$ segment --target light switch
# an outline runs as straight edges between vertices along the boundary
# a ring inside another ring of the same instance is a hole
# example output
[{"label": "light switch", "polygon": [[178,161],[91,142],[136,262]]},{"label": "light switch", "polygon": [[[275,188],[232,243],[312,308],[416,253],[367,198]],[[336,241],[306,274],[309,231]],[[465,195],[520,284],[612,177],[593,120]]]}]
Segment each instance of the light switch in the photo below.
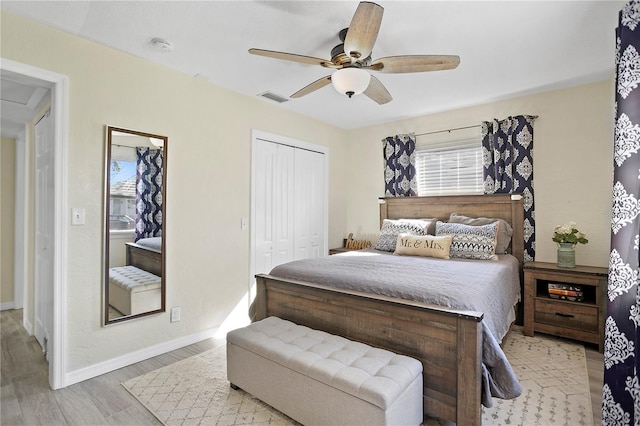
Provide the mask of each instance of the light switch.
[{"label": "light switch", "polygon": [[85,221],[86,211],[84,208],[72,208],[72,217],[71,224],[74,225],[85,225]]}]

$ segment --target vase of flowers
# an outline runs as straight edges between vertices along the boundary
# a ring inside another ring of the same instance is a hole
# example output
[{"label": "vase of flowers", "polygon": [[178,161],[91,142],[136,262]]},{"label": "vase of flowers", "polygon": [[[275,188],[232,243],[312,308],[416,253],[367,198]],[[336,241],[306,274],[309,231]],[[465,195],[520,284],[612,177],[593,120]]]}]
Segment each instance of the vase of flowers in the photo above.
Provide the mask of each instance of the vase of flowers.
[{"label": "vase of flowers", "polygon": [[559,225],[554,228],[554,235],[552,240],[558,244],[557,261],[558,267],[569,268],[575,267],[575,244],[585,244],[589,242],[585,234],[579,231],[575,222],[570,222],[567,224]]}]

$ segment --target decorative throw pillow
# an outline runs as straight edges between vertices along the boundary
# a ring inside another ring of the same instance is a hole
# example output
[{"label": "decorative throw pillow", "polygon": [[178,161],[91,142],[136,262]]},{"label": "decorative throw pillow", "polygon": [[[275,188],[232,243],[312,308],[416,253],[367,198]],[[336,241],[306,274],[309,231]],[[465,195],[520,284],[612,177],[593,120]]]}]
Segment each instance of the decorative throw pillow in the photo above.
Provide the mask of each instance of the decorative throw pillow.
[{"label": "decorative throw pillow", "polygon": [[506,254],[513,234],[513,228],[503,219],[481,217],[475,218],[462,215],[458,215],[455,213],[451,213],[448,223],[458,223],[475,226],[480,226],[489,224],[495,222],[500,222],[497,238],[496,249],[496,254]]},{"label": "decorative throw pillow", "polygon": [[451,235],[453,238],[449,254],[451,258],[459,258],[483,260],[492,260],[496,259],[495,253],[499,222],[494,222],[490,224],[479,226],[474,226],[462,224],[438,222],[436,226],[436,236],[447,235]]},{"label": "decorative throw pillow", "polygon": [[406,233],[402,233],[398,235],[396,247],[394,254],[399,255],[409,255],[431,257],[445,259],[449,259],[449,252],[453,237],[449,235],[441,236],[433,236],[431,235],[419,236]]},{"label": "decorative throw pillow", "polygon": [[429,224],[429,222],[416,219],[400,219],[396,220],[384,219],[379,239],[374,248],[378,250],[393,252],[396,247],[397,238],[400,233],[407,233],[415,235],[424,235]]},{"label": "decorative throw pillow", "polygon": [[426,227],[425,235],[435,235],[435,232],[436,224],[438,220],[437,218],[420,218],[419,220],[425,221],[428,222],[427,229]]}]

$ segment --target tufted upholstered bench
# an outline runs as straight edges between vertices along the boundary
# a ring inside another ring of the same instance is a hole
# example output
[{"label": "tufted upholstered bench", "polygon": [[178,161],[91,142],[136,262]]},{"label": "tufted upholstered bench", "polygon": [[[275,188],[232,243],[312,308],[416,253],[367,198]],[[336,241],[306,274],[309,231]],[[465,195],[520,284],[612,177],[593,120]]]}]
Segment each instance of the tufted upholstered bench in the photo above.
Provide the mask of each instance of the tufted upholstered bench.
[{"label": "tufted upholstered bench", "polygon": [[242,389],[301,423],[312,425],[369,425],[384,424],[403,425],[420,424],[423,420],[423,391],[422,364],[417,360],[296,324],[276,317],[270,317],[227,333],[227,374],[232,387]]},{"label": "tufted upholstered bench", "polygon": [[161,278],[147,271],[145,271],[134,266],[127,266],[109,268],[109,304],[122,313],[126,315],[135,315],[139,313],[161,309]]}]

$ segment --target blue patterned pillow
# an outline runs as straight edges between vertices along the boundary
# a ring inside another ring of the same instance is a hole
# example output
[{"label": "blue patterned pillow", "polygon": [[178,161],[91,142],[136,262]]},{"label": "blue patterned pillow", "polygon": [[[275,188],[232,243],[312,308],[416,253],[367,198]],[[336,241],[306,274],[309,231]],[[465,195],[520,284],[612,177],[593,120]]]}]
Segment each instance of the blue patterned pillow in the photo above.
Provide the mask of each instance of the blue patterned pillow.
[{"label": "blue patterned pillow", "polygon": [[400,219],[396,220],[384,219],[379,239],[374,249],[385,251],[394,252],[396,248],[397,237],[401,233],[408,233],[414,235],[425,235],[430,222],[416,219]]},{"label": "blue patterned pillow", "polygon": [[480,217],[470,217],[453,213],[451,213],[448,223],[458,223],[475,226],[480,226],[492,223],[497,221],[500,222],[497,235],[496,248],[496,254],[505,254],[511,242],[513,230],[509,224],[503,219]]},{"label": "blue patterned pillow", "polygon": [[499,222],[495,222],[490,224],[479,226],[474,226],[456,223],[451,223],[437,222],[436,227],[436,236],[447,235],[452,235],[453,239],[449,253],[451,258],[459,258],[483,260],[492,260],[496,259],[495,253]]}]

